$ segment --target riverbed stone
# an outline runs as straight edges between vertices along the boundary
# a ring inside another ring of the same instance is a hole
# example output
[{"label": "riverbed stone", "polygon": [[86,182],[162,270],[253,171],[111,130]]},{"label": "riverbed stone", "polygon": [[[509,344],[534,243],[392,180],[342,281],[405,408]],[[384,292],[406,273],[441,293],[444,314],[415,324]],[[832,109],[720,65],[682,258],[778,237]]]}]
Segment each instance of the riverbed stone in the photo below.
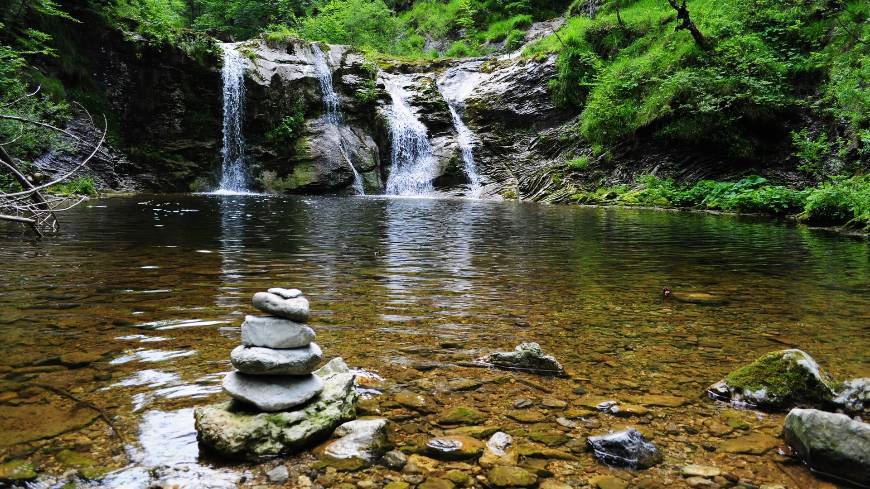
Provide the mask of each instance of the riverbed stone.
[{"label": "riverbed stone", "polygon": [[318,395],[323,389],[323,383],[318,376],[311,374],[304,376],[260,376],[250,375],[234,371],[227,375],[223,381],[223,390],[236,400],[251,404],[261,410],[271,412],[285,410],[303,404]]},{"label": "riverbed stone", "polygon": [[309,318],[309,302],[305,297],[299,296],[292,298],[286,299],[280,295],[268,292],[258,292],[253,296],[252,303],[256,308],[268,314],[282,318],[300,322],[307,322]]},{"label": "riverbed stone", "polygon": [[430,413],[435,412],[437,404],[431,397],[408,390],[402,390],[395,393],[394,396],[394,401],[403,407],[423,413]]},{"label": "riverbed stone", "polygon": [[451,436],[443,436],[433,438],[427,441],[426,446],[427,453],[434,458],[446,460],[458,460],[463,459],[476,458],[480,456],[484,449],[484,444],[478,439],[466,436],[456,435]]},{"label": "riverbed stone", "polygon": [[848,412],[864,412],[870,410],[870,378],[858,378],[845,381],[837,391],[836,396],[833,400],[833,403],[842,409]]},{"label": "riverbed stone", "polygon": [[768,353],[760,357],[753,362],[730,373],[722,380],[709,387],[708,392],[712,397],[763,409],[778,410],[799,406],[823,406],[830,403],[834,397],[832,378],[824,372],[810,355],[799,349],[788,349]]},{"label": "riverbed stone", "polygon": [[512,466],[495,466],[487,472],[487,478],[492,486],[500,488],[527,487],[534,486],[538,480],[537,476],[520,467]]},{"label": "riverbed stone", "polygon": [[418,489],[455,489],[455,484],[451,481],[444,478],[432,477],[428,477],[425,481],[418,485]]},{"label": "riverbed stone", "polygon": [[270,482],[278,484],[283,484],[289,480],[289,471],[285,465],[282,464],[277,466],[266,472],[266,476]]},{"label": "riverbed stone", "polygon": [[205,448],[228,458],[258,461],[263,459],[297,451],[328,435],[341,423],[353,419],[355,412],[354,405],[356,394],[353,388],[354,375],[341,358],[335,358],[313,373],[322,380],[323,390],[302,409],[269,413],[253,411],[240,404],[231,402],[196,408],[194,412],[198,439]]},{"label": "riverbed stone", "polygon": [[603,475],[594,477],[590,480],[590,484],[597,489],[625,489],[628,487],[628,483],[614,476]]},{"label": "riverbed stone", "polygon": [[358,470],[372,465],[390,446],[388,431],[388,420],[381,418],[369,418],[350,421],[339,426],[333,434],[339,438],[330,442],[325,448],[321,457],[321,461],[324,465],[347,471]]},{"label": "riverbed stone", "polygon": [[383,455],[381,461],[384,466],[390,469],[400,471],[404,468],[409,458],[404,453],[399,450],[390,450]]},{"label": "riverbed stone", "polygon": [[641,433],[634,429],[626,430],[588,437],[586,442],[592,450],[595,457],[600,461],[608,465],[638,469],[648,468],[661,462],[662,456],[655,445],[645,439]]},{"label": "riverbed stone", "polygon": [[786,441],[809,467],[820,472],[829,474],[846,479],[860,486],[870,486],[870,424],[854,419],[842,414],[826,412],[813,409],[792,409],[786,417],[783,430],[783,436]]},{"label": "riverbed stone", "polygon": [[495,432],[486,443],[483,453],[479,460],[479,465],[485,468],[489,468],[498,465],[512,466],[518,464],[518,455],[513,442],[513,438],[509,434],[502,432]]},{"label": "riverbed stone", "polygon": [[315,332],[308,326],[284,319],[267,316],[255,316],[247,315],[241,327],[241,340],[243,345],[248,346],[278,349],[286,349],[304,347],[313,342],[315,338]]},{"label": "riverbed stone", "polygon": [[778,445],[780,440],[769,435],[762,433],[752,433],[747,435],[725,440],[719,445],[718,450],[727,453],[758,455],[762,455]]},{"label": "riverbed stone", "polygon": [[0,464],[0,482],[21,482],[35,479],[37,476],[36,472],[33,466],[29,461],[23,460],[12,460],[2,464]]},{"label": "riverbed stone", "polygon": [[543,375],[565,376],[565,371],[563,367],[553,356],[545,354],[539,344],[534,342],[523,343],[515,347],[514,351],[508,352],[495,352],[480,358],[479,361],[493,366],[498,368],[527,371]]},{"label": "riverbed stone", "polygon": [[444,411],[439,415],[438,423],[444,425],[476,425],[484,422],[487,418],[486,414],[474,408],[467,406],[455,406]]},{"label": "riverbed stone", "polygon": [[230,356],[232,365],[242,373],[256,375],[303,375],[310,374],[322,359],[322,351],[316,343],[312,343],[304,347],[288,349],[276,349],[241,345],[233,349]]},{"label": "riverbed stone", "polygon": [[721,475],[721,470],[715,467],[695,464],[691,464],[682,467],[681,474],[686,477],[694,477],[692,476],[711,478]]}]

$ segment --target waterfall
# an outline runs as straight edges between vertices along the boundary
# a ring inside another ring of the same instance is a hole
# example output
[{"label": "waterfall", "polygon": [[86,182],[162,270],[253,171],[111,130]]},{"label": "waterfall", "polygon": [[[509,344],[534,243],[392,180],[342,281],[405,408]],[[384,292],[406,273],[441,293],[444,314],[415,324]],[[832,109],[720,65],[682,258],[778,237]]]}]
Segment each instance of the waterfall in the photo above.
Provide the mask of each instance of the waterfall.
[{"label": "waterfall", "polygon": [[435,191],[432,182],[437,175],[437,163],[432,153],[432,148],[428,139],[426,127],[418,119],[407,102],[408,95],[401,83],[402,75],[385,77],[385,85],[392,102],[387,114],[390,128],[392,144],[391,157],[391,169],[386,186],[386,193],[394,195],[425,195]]},{"label": "waterfall", "polygon": [[457,142],[460,148],[465,172],[469,182],[469,189],[468,194],[472,197],[478,197],[481,187],[481,179],[477,172],[473,154],[474,134],[465,124],[461,118],[460,111],[464,110],[464,101],[483,75],[476,69],[469,70],[463,65],[448,70],[437,82],[438,89],[448,104],[454,128],[457,134]]},{"label": "waterfall", "polygon": [[312,57],[315,73],[318,79],[322,94],[327,123],[337,127],[339,134],[339,150],[353,172],[354,180],[353,188],[358,195],[365,195],[362,177],[353,164],[346,151],[340,134],[342,119],[339,104],[339,98],[333,86],[331,69],[320,47],[316,44],[311,44]]},{"label": "waterfall", "polygon": [[222,44],[223,58],[222,76],[223,82],[223,137],[222,160],[222,176],[217,193],[243,193],[247,191],[247,178],[244,160],[245,145],[242,133],[242,124],[244,112],[244,84],[245,66],[241,54],[237,52],[232,44]]}]

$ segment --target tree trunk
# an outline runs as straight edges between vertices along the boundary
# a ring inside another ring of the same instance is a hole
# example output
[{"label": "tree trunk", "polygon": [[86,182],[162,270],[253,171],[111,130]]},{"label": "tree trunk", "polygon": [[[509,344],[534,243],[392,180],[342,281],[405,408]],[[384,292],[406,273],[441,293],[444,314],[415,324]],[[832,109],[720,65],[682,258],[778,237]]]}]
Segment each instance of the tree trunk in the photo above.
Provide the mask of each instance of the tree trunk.
[{"label": "tree trunk", "polygon": [[690,18],[687,6],[687,0],[682,0],[678,5],[677,0],[668,0],[669,5],[676,10],[678,23],[676,30],[684,29],[689,31],[697,45],[705,50],[709,47],[705,37]]}]

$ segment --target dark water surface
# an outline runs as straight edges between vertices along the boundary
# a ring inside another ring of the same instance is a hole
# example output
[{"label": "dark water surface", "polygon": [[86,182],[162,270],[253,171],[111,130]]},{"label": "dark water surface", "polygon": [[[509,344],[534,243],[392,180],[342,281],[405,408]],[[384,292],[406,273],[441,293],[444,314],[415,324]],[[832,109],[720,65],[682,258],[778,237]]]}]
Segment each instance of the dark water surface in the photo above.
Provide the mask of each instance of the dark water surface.
[{"label": "dark water surface", "polygon": [[[189,479],[215,465],[198,458],[190,407],[224,399],[219,387],[244,314],[255,313],[249,302],[252,293],[274,286],[300,287],[311,301],[312,323],[327,358],[342,355],[350,365],[385,377],[384,388],[426,378],[497,375],[488,371],[446,366],[429,372],[420,365],[467,361],[495,349],[509,349],[521,341],[537,341],[574,374],[573,380],[541,380],[555,397],[576,403],[578,384],[599,397],[673,393],[692,399],[681,408],[656,410],[644,421],[667,453],[665,467],[653,469],[656,478],[668,481],[683,463],[711,461],[733,471],[752,470],[759,482],[795,483],[794,475],[777,469],[774,454],[749,459],[713,454],[701,448],[716,438],[705,431],[667,435],[664,425],[699,426],[724,408],[703,398],[704,387],[764,352],[789,347],[803,348],[838,378],[870,376],[870,269],[867,242],[770,221],[724,216],[639,210],[575,208],[478,201],[359,198],[279,198],[227,196],[140,196],[96,200],[64,215],[61,235],[39,242],[22,239],[15,227],[0,228],[0,405],[0,461],[25,458],[50,475],[64,471],[56,455],[63,448],[89,454],[112,468],[134,464],[120,475],[132,487],[141,482],[140,466],[190,464]],[[442,402],[508,407],[515,396],[541,397],[542,392],[510,382],[471,394],[445,394]],[[127,447],[88,410],[32,384],[51,384],[102,407],[114,419]],[[705,292],[724,301],[713,305],[660,301],[660,290],[666,286],[677,292]],[[774,432],[783,417],[745,413],[760,431]],[[587,458],[578,476],[581,480],[603,469]],[[99,353],[98,361],[62,357],[72,352]],[[601,417],[601,430],[626,421]],[[230,465],[233,472],[256,469]],[[61,411],[63,420],[46,422]]]}]

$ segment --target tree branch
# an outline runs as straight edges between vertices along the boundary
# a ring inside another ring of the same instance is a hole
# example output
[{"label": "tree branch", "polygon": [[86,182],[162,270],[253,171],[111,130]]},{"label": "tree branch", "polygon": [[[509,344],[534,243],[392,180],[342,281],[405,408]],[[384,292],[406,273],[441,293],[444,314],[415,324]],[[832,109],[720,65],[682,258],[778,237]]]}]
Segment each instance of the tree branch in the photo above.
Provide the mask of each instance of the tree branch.
[{"label": "tree branch", "polygon": [[669,5],[676,10],[678,23],[676,30],[684,29],[689,31],[693,38],[696,44],[704,50],[708,49],[708,43],[705,37],[690,18],[687,6],[687,0],[682,0],[678,5],[677,0],[668,0]]}]

